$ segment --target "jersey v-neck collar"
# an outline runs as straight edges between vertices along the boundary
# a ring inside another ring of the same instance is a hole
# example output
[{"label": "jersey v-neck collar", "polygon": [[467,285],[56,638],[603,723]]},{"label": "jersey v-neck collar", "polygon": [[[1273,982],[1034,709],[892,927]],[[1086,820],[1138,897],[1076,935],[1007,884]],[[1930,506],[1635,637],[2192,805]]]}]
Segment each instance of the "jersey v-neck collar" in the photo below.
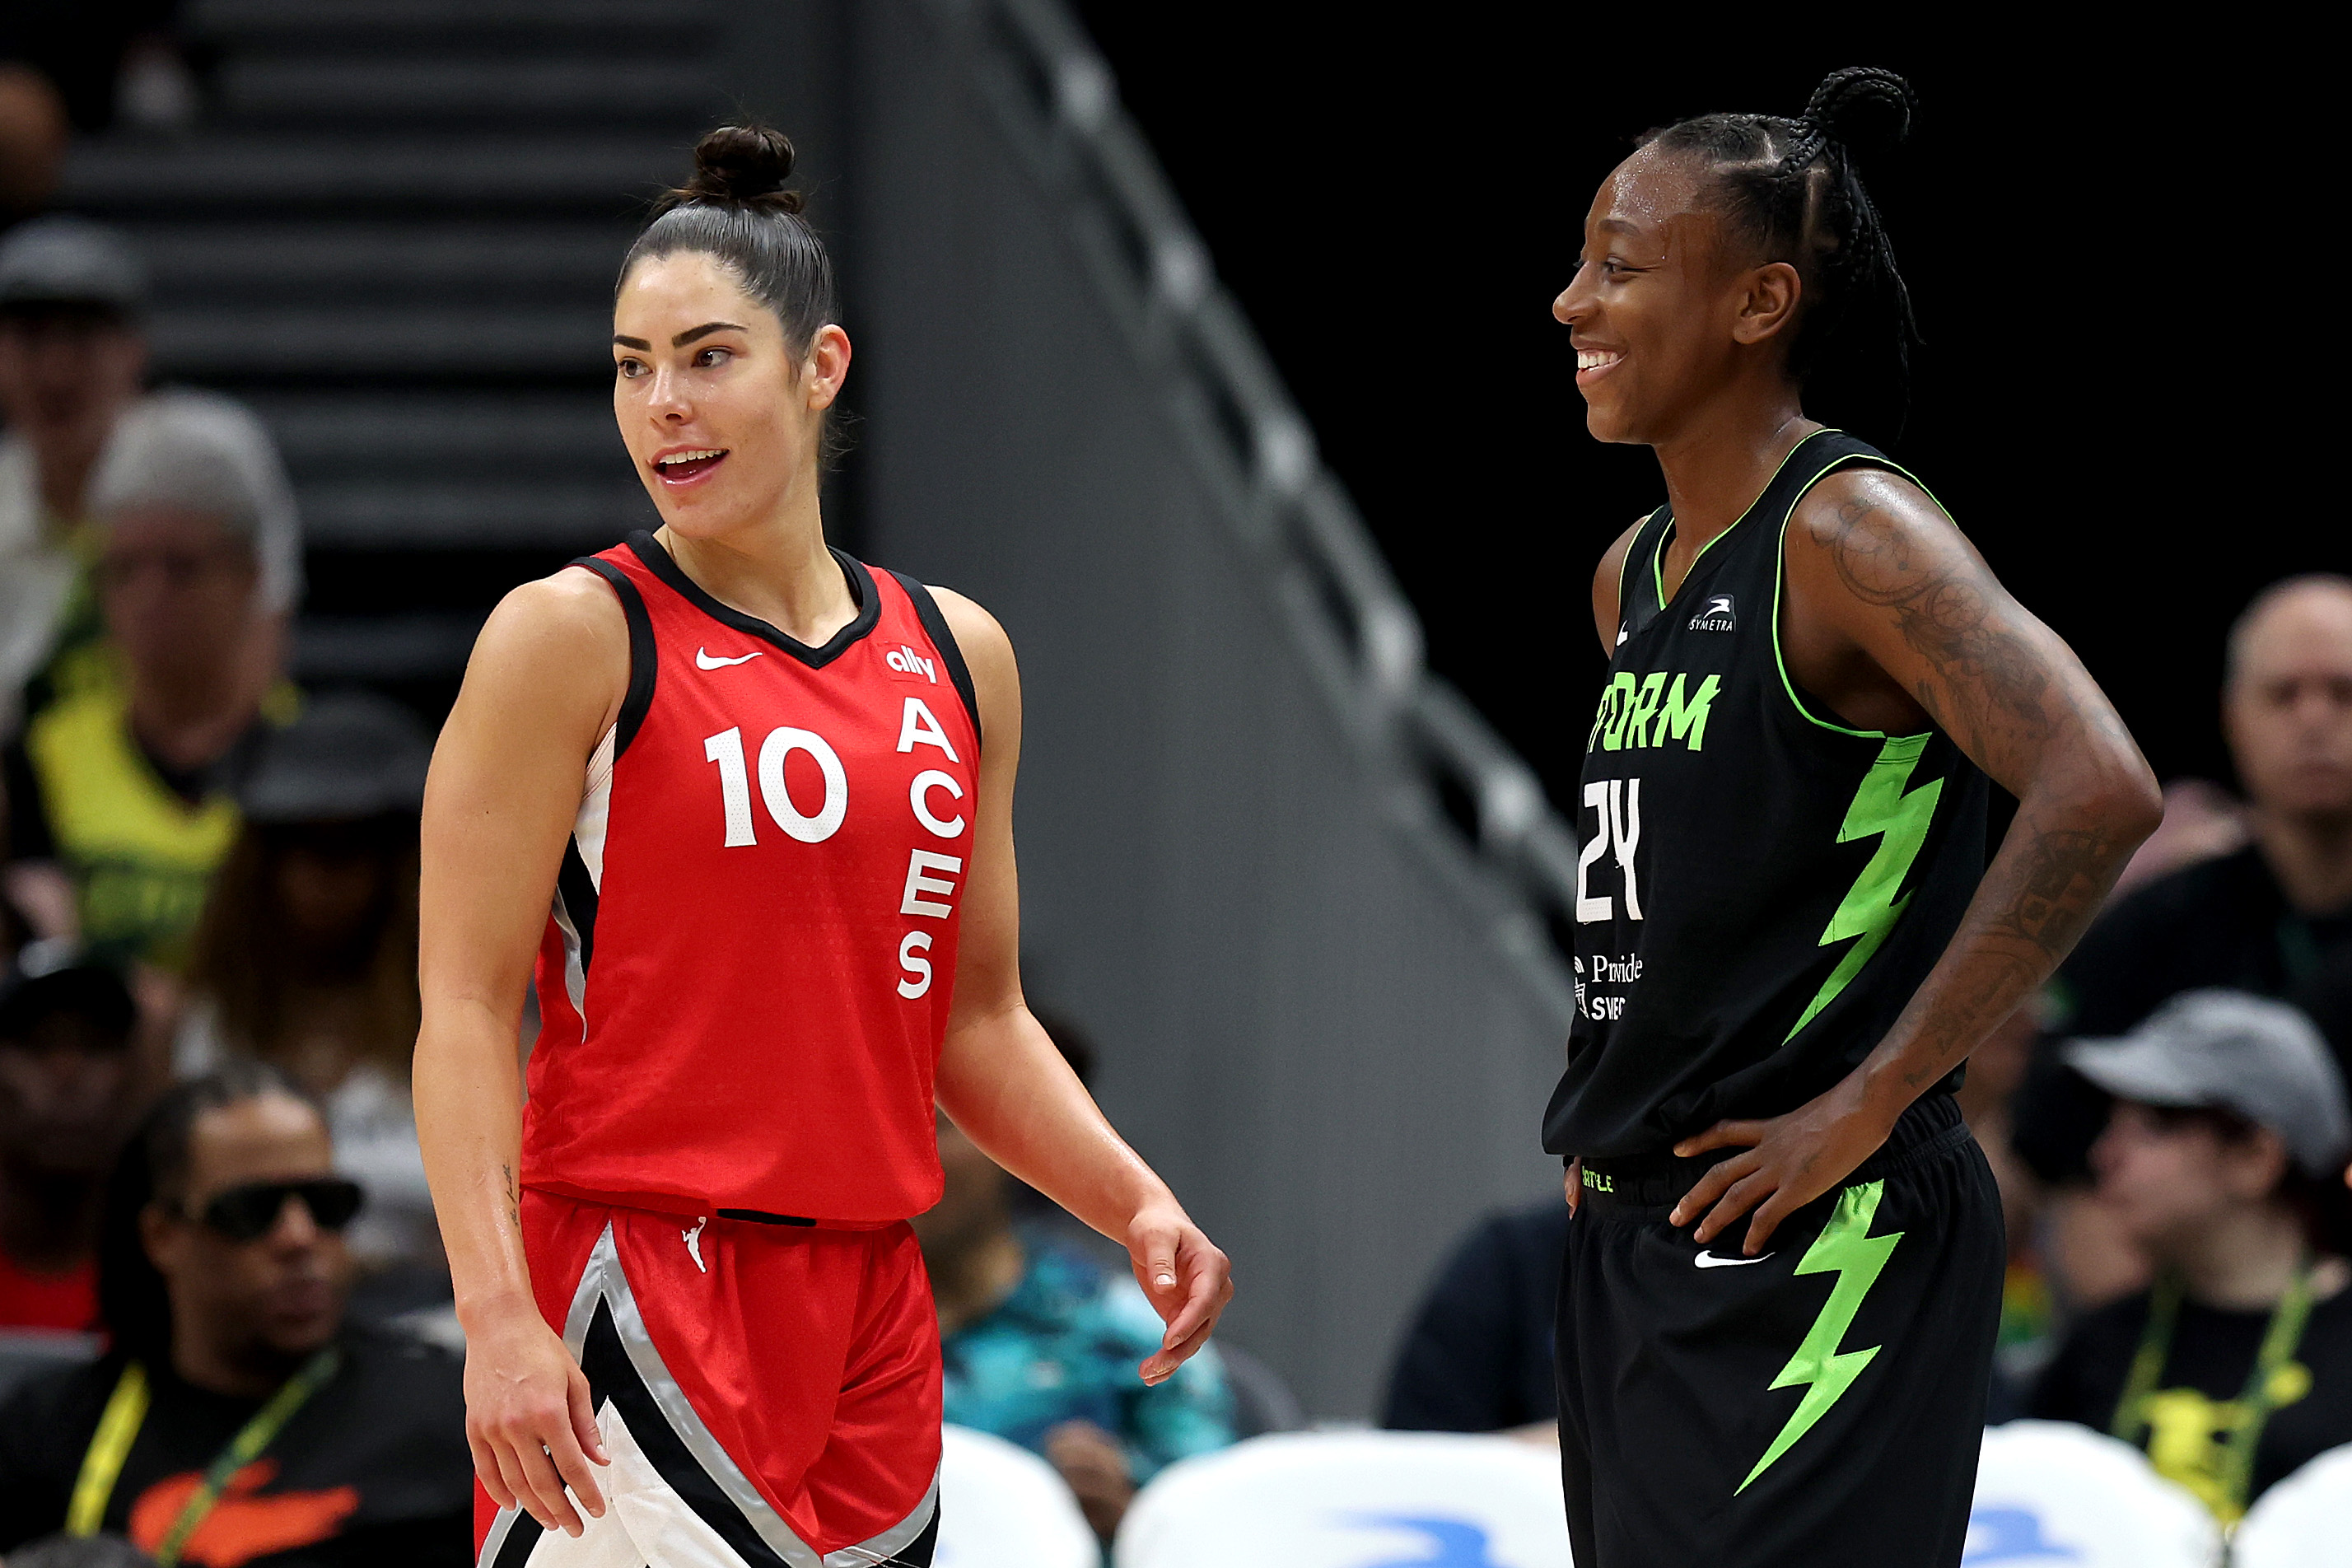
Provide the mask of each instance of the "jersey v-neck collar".
[{"label": "jersey v-neck collar", "polygon": [[1781,459],[1750,503],[1735,521],[1700,547],[1673,595],[1665,594],[1663,582],[1663,555],[1679,529],[1669,502],[1665,507],[1666,521],[1652,552],[1653,585],[1661,616],[1668,605],[1680,598],[1698,574],[1700,564],[1721,541],[1736,531],[1752,516],[1796,455],[1819,437],[1838,433],[1835,427],[1824,426],[1801,438]]},{"label": "jersey v-neck collar", "polygon": [[823,645],[811,647],[766,621],[735,609],[716,599],[684,573],[668,552],[649,531],[637,531],[630,534],[625,542],[647,569],[697,609],[731,629],[766,642],[812,668],[822,668],[873,630],[879,621],[880,599],[875,582],[864,563],[837,549],[827,548],[842,570],[859,613]]}]

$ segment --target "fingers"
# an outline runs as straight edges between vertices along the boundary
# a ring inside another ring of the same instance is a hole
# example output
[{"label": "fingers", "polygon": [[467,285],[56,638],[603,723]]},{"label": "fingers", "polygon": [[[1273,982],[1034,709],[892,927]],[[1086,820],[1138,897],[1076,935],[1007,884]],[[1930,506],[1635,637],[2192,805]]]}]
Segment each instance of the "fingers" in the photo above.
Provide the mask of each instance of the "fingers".
[{"label": "fingers", "polygon": [[1747,1256],[1759,1256],[1780,1223],[1801,1205],[1792,1202],[1788,1189],[1780,1188],[1758,1208],[1752,1219],[1742,1249]]},{"label": "fingers", "polygon": [[490,1500],[501,1510],[516,1507],[516,1499],[500,1470],[495,1449],[468,1427],[467,1439],[478,1476]]},{"label": "fingers", "polygon": [[[1712,1240],[1736,1220],[1775,1192],[1778,1185],[1777,1178],[1758,1170],[1733,1183],[1704,1220],[1693,1232],[1694,1239],[1703,1244]],[[1755,1249],[1751,1244],[1744,1249],[1752,1255]]]},{"label": "fingers", "polygon": [[1213,1247],[1206,1247],[1207,1257],[1194,1257],[1191,1287],[1181,1309],[1167,1320],[1167,1328],[1163,1339],[1163,1349],[1170,1348],[1212,1324],[1232,1294],[1225,1256]]},{"label": "fingers", "polygon": [[1581,1161],[1580,1156],[1570,1160],[1566,1168],[1564,1188],[1566,1203],[1572,1215],[1576,1213],[1580,1201],[1581,1183]]},{"label": "fingers", "polygon": [[519,1452],[511,1444],[492,1439],[488,1446],[500,1475],[503,1488],[512,1500],[508,1506],[519,1507],[547,1529],[557,1529],[555,1522],[526,1479]]},{"label": "fingers", "polygon": [[[519,1453],[520,1467],[525,1482],[540,1507],[531,1510],[541,1522],[576,1538],[584,1532],[584,1525],[565,1492],[563,1481],[547,1449],[534,1447]],[[566,1433],[565,1446],[576,1449]]]},{"label": "fingers", "polygon": [[1174,1226],[1152,1226],[1130,1243],[1130,1253],[1136,1266],[1139,1280],[1165,1320],[1171,1309],[1169,1293],[1178,1286],[1177,1258],[1181,1235]]},{"label": "fingers", "polygon": [[1765,1134],[1765,1123],[1753,1121],[1724,1121],[1717,1123],[1703,1132],[1675,1144],[1673,1151],[1677,1157],[1690,1158],[1717,1148],[1751,1146],[1760,1142]]},{"label": "fingers", "polygon": [[1720,1162],[1703,1173],[1678,1202],[1669,1216],[1670,1225],[1680,1226],[1689,1223],[1714,1204],[1738,1180],[1756,1169],[1759,1162],[1758,1156],[1751,1152]]},{"label": "fingers", "polygon": [[[574,1366],[568,1378],[569,1408],[573,1434],[584,1456],[599,1465],[609,1465],[610,1459],[602,1443],[593,1411],[590,1387],[583,1373]],[[601,1507],[593,1510],[601,1514]]]},{"label": "fingers", "polygon": [[1143,1381],[1149,1385],[1156,1386],[1173,1375],[1180,1366],[1206,1344],[1213,1331],[1213,1322],[1204,1324],[1192,1335],[1173,1347],[1165,1348],[1142,1363],[1139,1370]]}]

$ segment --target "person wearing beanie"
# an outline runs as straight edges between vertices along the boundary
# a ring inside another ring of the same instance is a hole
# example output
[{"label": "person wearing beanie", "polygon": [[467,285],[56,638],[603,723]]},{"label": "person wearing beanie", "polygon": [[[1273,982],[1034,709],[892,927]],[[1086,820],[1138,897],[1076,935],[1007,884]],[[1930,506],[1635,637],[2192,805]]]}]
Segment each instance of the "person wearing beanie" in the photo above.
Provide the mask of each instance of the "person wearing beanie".
[{"label": "person wearing beanie", "polygon": [[2345,1258],[2351,1210],[2339,1177],[2352,1145],[2352,1120],[2335,1060],[2313,1024],[2291,1005],[2242,992],[2206,988],[2177,996],[2121,1038],[2073,1040],[2063,1050],[2068,1065],[2116,1100],[2114,1113],[2092,1152],[2099,1202],[2158,1267],[2154,1286],[2083,1317],[2065,1337],[2031,1396],[2027,1415],[2088,1425],[2142,1447],[2159,1472],[2198,1495],[2224,1524],[2234,1522],[2263,1490],[2321,1452],[2352,1441],[2352,1273]]},{"label": "person wearing beanie", "polygon": [[[264,432],[240,405],[207,394],[163,393],[143,401],[122,418],[89,485],[99,604],[121,675],[65,691],[34,717],[6,759],[10,854],[63,881],[79,936],[95,949],[175,973],[214,876],[237,835],[236,784],[250,770],[268,727],[290,720],[298,699],[281,673],[289,623],[299,589],[299,540],[291,497]],[[21,865],[11,874],[12,893],[32,879]]]}]

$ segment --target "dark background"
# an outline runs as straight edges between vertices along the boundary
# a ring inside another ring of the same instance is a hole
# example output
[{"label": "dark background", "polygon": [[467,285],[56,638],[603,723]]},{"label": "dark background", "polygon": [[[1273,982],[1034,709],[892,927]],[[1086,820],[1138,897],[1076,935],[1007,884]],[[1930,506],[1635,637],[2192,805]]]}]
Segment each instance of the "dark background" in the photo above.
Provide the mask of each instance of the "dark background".
[{"label": "dark background", "polygon": [[1595,10],[1459,7],[1403,30],[1282,31],[1262,5],[1209,0],[1177,9],[1094,0],[1079,8],[1184,202],[1426,624],[1432,658],[1567,799],[1602,663],[1585,598],[1600,552],[1664,492],[1646,448],[1601,447],[1585,434],[1567,335],[1548,309],[1570,275],[1593,189],[1643,129],[1713,110],[1797,114],[1827,69],[1883,64],[1911,79],[1921,104],[1909,146],[1873,181],[1926,335],[1903,437],[1885,445],[1934,489],[2016,595],[2069,640],[2114,697],[2161,775],[2231,778],[2214,721],[2227,626],[2260,586],[2297,570],[2352,568],[2340,511],[2306,436],[2305,379],[2335,354],[2333,315],[2302,310],[2315,195],[2336,181],[2307,169],[2298,62],[2317,40],[2248,34],[2159,45],[2137,37],[2053,43],[2012,11],[1983,14],[2004,45],[1994,53],[1974,31],[1834,27],[1822,12],[1754,13],[1739,29],[1785,36],[1759,45],[1695,10],[1675,28],[1632,29]]}]

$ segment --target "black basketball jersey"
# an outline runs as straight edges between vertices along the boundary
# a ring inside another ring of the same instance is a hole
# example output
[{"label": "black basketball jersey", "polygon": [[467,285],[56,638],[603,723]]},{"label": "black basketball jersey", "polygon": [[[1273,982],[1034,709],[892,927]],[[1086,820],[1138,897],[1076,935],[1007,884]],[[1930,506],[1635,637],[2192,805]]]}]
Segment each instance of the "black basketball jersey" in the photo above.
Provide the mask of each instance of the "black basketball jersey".
[{"label": "black basketball jersey", "polygon": [[1670,508],[1658,508],[1639,529],[1622,566],[1618,640],[1588,744],[1577,805],[1576,1005],[1566,1069],[1546,1115],[1547,1150],[1598,1157],[1655,1152],[1719,1120],[1783,1114],[1834,1085],[1875,1047],[1943,952],[1984,870],[1988,781],[1940,730],[1900,736],[1850,729],[1790,680],[1779,650],[1785,531],[1799,500],[1827,473],[1858,466],[1904,471],[1869,446],[1839,431],[1820,431],[1798,444],[1746,514],[1703,550],[1671,602],[1663,594],[1662,558],[1675,527]]}]

